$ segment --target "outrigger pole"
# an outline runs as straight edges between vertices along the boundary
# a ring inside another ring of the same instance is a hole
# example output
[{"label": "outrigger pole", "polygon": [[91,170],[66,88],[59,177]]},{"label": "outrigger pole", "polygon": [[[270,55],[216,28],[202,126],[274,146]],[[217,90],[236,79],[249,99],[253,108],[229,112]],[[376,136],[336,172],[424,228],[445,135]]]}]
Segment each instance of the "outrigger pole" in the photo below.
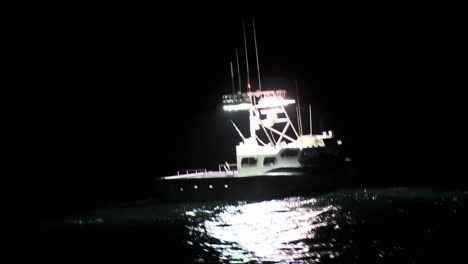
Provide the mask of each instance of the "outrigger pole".
[{"label": "outrigger pole", "polygon": [[261,91],[262,89],[261,84],[261,80],[259,66],[258,52],[257,45],[256,34],[255,25],[253,17],[252,16],[253,30],[254,36],[255,50],[256,54],[257,70],[258,76],[259,90]]},{"label": "outrigger pole", "polygon": [[234,78],[233,69],[232,60],[230,63],[231,72],[232,86],[232,92],[234,95],[235,91]]},{"label": "outrigger pole", "polygon": [[247,79],[247,87],[250,92],[251,87],[250,84],[249,70],[248,55],[247,45],[245,29],[245,23],[243,18],[243,27],[244,43],[245,49],[246,61]]},{"label": "outrigger pole", "polygon": [[241,93],[241,77],[240,68],[238,54],[237,47],[235,50],[236,55],[237,69],[238,75],[239,89],[239,93]]},{"label": "outrigger pole", "polygon": [[231,121],[232,125],[234,126],[240,136],[245,143],[246,140],[242,133],[241,132],[232,120]]}]

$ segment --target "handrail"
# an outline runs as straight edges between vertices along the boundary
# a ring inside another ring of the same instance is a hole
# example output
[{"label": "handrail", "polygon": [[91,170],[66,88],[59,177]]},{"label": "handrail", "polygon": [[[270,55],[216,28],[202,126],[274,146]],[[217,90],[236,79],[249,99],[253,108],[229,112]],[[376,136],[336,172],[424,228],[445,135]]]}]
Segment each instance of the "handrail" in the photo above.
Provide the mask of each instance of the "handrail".
[{"label": "handrail", "polygon": [[230,169],[233,168],[237,169],[237,163],[230,163],[226,162],[223,164],[219,164],[218,166],[219,172],[222,172],[221,168],[223,168],[225,172],[225,175],[227,175],[227,174],[232,172],[233,177],[235,173],[235,171]]}]

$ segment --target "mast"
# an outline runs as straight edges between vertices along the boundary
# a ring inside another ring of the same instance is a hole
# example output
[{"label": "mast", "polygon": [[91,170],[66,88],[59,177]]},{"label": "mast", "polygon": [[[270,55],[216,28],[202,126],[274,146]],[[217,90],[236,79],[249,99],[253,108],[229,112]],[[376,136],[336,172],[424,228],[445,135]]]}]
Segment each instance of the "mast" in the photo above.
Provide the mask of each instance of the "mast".
[{"label": "mast", "polygon": [[261,91],[262,89],[261,84],[261,80],[259,66],[258,51],[257,46],[256,33],[254,20],[252,17],[253,27],[254,38],[255,48],[256,55],[257,69],[258,76],[259,90]]},{"label": "mast", "polygon": [[238,74],[239,90],[239,94],[241,91],[241,77],[240,70],[239,61],[237,48],[235,48],[236,57],[237,67]]},{"label": "mast", "polygon": [[248,57],[247,43],[246,38],[245,27],[245,23],[243,18],[243,27],[244,43],[245,49],[246,61],[247,79],[247,87],[249,91],[251,87],[250,86],[249,68]]}]

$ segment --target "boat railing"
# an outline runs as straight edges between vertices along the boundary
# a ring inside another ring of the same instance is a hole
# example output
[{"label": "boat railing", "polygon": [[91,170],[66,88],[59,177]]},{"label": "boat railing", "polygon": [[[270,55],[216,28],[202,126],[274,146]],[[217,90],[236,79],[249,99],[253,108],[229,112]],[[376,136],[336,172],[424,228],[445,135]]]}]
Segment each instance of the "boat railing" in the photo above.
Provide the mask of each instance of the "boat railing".
[{"label": "boat railing", "polygon": [[197,174],[199,173],[203,173],[205,177],[207,174],[207,169],[184,169],[182,170],[177,170],[177,174],[178,176],[183,175],[188,175],[193,173]]}]

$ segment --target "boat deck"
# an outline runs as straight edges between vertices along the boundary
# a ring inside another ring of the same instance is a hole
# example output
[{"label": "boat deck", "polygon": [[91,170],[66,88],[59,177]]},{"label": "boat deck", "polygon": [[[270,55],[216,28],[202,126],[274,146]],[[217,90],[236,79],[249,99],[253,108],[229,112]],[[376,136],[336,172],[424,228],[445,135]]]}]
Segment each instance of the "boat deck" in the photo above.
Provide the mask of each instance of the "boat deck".
[{"label": "boat deck", "polygon": [[166,176],[162,177],[161,180],[168,180],[189,179],[200,179],[219,178],[228,178],[237,177],[238,175],[238,171],[232,171],[228,172],[224,171],[207,171],[205,172],[187,173],[182,175]]},{"label": "boat deck", "polygon": [[159,180],[183,180],[206,179],[216,179],[237,178],[246,178],[262,176],[301,176],[306,174],[305,172],[300,170],[296,171],[288,171],[268,172],[264,174],[260,175],[239,176],[238,171],[233,171],[228,172],[222,171],[209,171],[203,172],[187,173],[179,175],[170,176],[166,176],[156,179]]}]

